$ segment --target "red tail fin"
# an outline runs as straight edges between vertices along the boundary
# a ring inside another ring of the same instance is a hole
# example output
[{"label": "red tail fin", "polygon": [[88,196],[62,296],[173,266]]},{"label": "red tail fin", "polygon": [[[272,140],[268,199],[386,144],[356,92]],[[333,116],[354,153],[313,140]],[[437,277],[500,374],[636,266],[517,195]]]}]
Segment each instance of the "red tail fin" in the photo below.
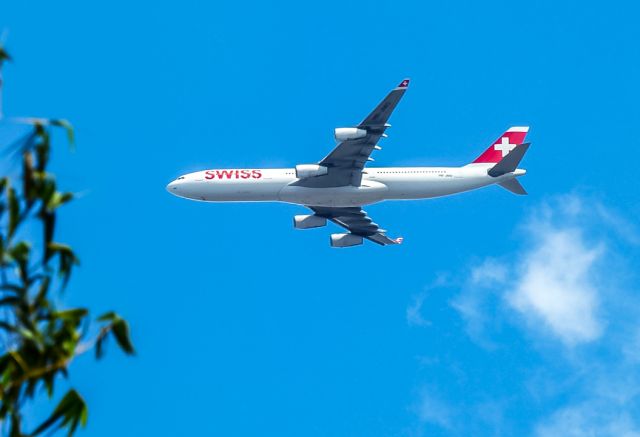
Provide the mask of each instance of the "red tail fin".
[{"label": "red tail fin", "polygon": [[504,133],[486,150],[477,158],[472,163],[497,163],[513,149],[516,145],[524,143],[525,137],[530,127],[511,127]]}]

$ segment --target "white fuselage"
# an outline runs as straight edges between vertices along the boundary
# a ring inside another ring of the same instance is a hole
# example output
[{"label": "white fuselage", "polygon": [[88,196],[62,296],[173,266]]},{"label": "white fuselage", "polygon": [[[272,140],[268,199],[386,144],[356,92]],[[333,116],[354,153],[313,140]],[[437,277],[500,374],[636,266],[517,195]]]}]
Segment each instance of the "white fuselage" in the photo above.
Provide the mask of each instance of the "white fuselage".
[{"label": "white fuselage", "polygon": [[311,188],[293,185],[299,180],[293,168],[273,169],[237,169],[209,170],[191,173],[180,177],[167,186],[168,191],[175,195],[196,200],[212,202],[284,202],[312,206],[345,207],[366,205],[386,200],[397,200],[420,199],[444,196],[471,190],[501,182],[525,174],[524,170],[519,170],[497,177],[490,177],[486,171],[495,164],[472,164],[462,167],[403,167],[371,168],[367,167],[360,186],[348,186],[321,188]]}]

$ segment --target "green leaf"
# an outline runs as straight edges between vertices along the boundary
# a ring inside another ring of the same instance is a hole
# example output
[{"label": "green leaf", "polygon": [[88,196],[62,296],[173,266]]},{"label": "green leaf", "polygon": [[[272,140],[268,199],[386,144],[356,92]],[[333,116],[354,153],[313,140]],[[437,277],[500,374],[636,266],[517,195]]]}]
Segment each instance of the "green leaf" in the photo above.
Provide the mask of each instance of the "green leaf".
[{"label": "green leaf", "polygon": [[33,305],[37,308],[43,309],[49,306],[46,298],[49,288],[51,282],[51,278],[47,275],[41,282],[38,292],[35,297],[33,301]]},{"label": "green leaf", "polygon": [[88,314],[88,310],[84,308],[77,308],[71,309],[61,311],[57,311],[51,314],[55,317],[66,320],[75,321],[83,318]]},{"label": "green leaf", "polygon": [[19,275],[25,287],[28,288],[30,285],[30,279],[28,276],[29,272],[28,271],[29,260],[30,250],[30,245],[26,241],[22,241],[14,246],[9,250],[8,255],[9,260],[13,260],[17,263]]},{"label": "green leaf", "polygon": [[116,313],[112,311],[105,313],[97,318],[97,321],[112,321],[115,319],[120,318],[120,316]]},{"label": "green leaf", "polygon": [[10,429],[9,433],[10,437],[23,437],[23,436],[20,430],[21,428],[21,417],[19,413],[19,412],[14,410],[11,413]]},{"label": "green leaf", "polygon": [[14,189],[10,187],[8,190],[9,216],[8,240],[12,238],[20,222],[20,207],[18,198]]},{"label": "green leaf", "polygon": [[0,47],[0,65],[5,61],[11,61],[12,59],[12,58],[8,52],[2,47]]},{"label": "green leaf", "polygon": [[48,202],[46,207],[48,211],[52,212],[59,207],[73,199],[73,193],[63,193],[56,191],[52,195]]},{"label": "green leaf", "polygon": [[96,359],[101,359],[104,354],[104,345],[110,331],[110,326],[102,328],[99,332],[96,338],[95,343],[95,355]]},{"label": "green leaf", "polygon": [[0,299],[0,306],[15,306],[19,304],[22,300],[20,298],[13,296],[10,296]]},{"label": "green leaf", "polygon": [[27,202],[28,207],[33,203],[34,199],[34,177],[33,160],[33,156],[30,150],[28,150],[23,153],[23,194]]},{"label": "green leaf", "polygon": [[27,262],[29,257],[30,249],[30,245],[26,241],[22,241],[10,248],[8,255],[17,262]]},{"label": "green leaf", "polygon": [[71,274],[73,266],[79,264],[79,259],[78,259],[70,246],[53,242],[47,245],[47,255],[46,262],[55,255],[58,255],[59,261],[58,273],[63,281],[63,288],[66,286]]},{"label": "green leaf", "polygon": [[74,146],[74,129],[72,125],[68,120],[64,119],[53,119],[51,120],[50,121],[51,125],[61,127],[65,129],[67,134],[67,138],[70,145]]},{"label": "green leaf", "polygon": [[129,325],[127,321],[123,319],[119,319],[118,321],[114,322],[113,327],[113,332],[117,342],[120,347],[125,353],[130,354],[134,354],[135,352],[130,336],[130,330]]},{"label": "green leaf", "polygon": [[53,239],[55,228],[55,213],[49,212],[42,209],[40,216],[43,226],[43,235],[45,246],[45,252],[44,261],[45,263],[50,259],[53,254],[50,246]]},{"label": "green leaf", "polygon": [[104,344],[109,334],[112,334],[120,348],[127,354],[134,354],[135,352],[131,339],[129,325],[127,321],[114,312],[108,312],[97,318],[97,321],[110,322],[110,323],[102,328],[96,339],[96,358],[102,358],[104,350]]},{"label": "green leaf", "polygon": [[10,351],[9,353],[12,358],[16,362],[23,372],[27,372],[29,368],[29,367],[25,362],[19,353],[20,352],[14,351]]},{"label": "green leaf", "polygon": [[40,185],[40,190],[37,195],[42,201],[45,207],[47,206],[56,192],[56,184],[54,179],[50,176],[44,179]]},{"label": "green leaf", "polygon": [[85,427],[88,416],[88,409],[84,400],[75,389],[70,389],[62,399],[49,418],[44,421],[40,426],[33,431],[32,435],[37,435],[51,428],[51,432],[63,427],[67,427],[69,437],[75,432],[79,424]]}]

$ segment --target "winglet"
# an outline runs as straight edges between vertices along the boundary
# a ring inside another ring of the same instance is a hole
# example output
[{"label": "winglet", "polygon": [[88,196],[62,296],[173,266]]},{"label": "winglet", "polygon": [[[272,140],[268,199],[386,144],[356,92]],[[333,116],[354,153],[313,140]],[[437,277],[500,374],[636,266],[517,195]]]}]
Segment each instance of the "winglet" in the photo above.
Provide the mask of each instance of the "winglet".
[{"label": "winglet", "polygon": [[402,244],[402,243],[404,239],[403,237],[399,237],[393,240],[396,244]]},{"label": "winglet", "polygon": [[404,89],[408,88],[410,81],[410,79],[409,78],[405,78],[396,88],[397,89]]}]

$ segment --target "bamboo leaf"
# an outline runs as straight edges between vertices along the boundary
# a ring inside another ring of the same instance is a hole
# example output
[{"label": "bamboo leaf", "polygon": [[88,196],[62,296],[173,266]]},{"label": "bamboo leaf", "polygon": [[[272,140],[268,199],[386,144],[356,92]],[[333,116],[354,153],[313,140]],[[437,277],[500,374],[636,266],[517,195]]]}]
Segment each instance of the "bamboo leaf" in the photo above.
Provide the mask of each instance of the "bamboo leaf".
[{"label": "bamboo leaf", "polygon": [[20,298],[13,296],[10,296],[0,299],[0,306],[15,306],[19,304],[22,300]]},{"label": "bamboo leaf", "polygon": [[10,351],[9,353],[10,355],[13,359],[19,366],[23,372],[27,372],[29,369],[29,367],[17,351]]},{"label": "bamboo leaf", "polygon": [[127,354],[134,354],[135,352],[130,336],[130,330],[129,325],[127,321],[123,319],[118,319],[113,325],[113,333],[120,348]]},{"label": "bamboo leaf", "polygon": [[30,150],[26,150],[23,154],[23,194],[26,200],[28,205],[32,204],[34,200],[34,182],[33,156]]},{"label": "bamboo leaf", "polygon": [[15,232],[19,224],[20,220],[20,207],[18,198],[14,189],[11,186],[8,190],[9,216],[8,239],[11,239]]},{"label": "bamboo leaf", "polygon": [[111,321],[119,317],[116,312],[111,311],[106,313],[105,313],[97,318],[97,321]]},{"label": "bamboo leaf", "polygon": [[88,310],[84,308],[77,308],[71,309],[61,311],[57,311],[51,314],[55,317],[66,320],[74,321],[80,319],[84,317],[88,314]]},{"label": "bamboo leaf", "polygon": [[2,47],[0,47],[0,64],[5,61],[11,61],[12,59],[12,58],[8,52]]},{"label": "bamboo leaf", "polygon": [[37,428],[33,431],[32,435],[37,435],[51,428],[51,432],[64,427],[68,427],[68,435],[72,435],[79,424],[85,427],[88,416],[88,409],[84,400],[75,389],[70,389],[59,403],[49,418],[48,418]]},{"label": "bamboo leaf", "polygon": [[74,144],[74,129],[72,125],[68,120],[64,119],[53,119],[51,120],[50,121],[51,125],[56,126],[58,126],[64,128],[67,134],[67,138],[70,145],[73,146]]},{"label": "bamboo leaf", "polygon": [[66,286],[71,274],[73,266],[79,264],[79,259],[78,259],[70,246],[53,242],[47,245],[47,255],[46,262],[55,255],[58,255],[59,261],[58,273],[63,281],[63,288]]},{"label": "bamboo leaf", "polygon": [[98,321],[108,322],[110,323],[102,328],[96,339],[96,357],[99,358],[103,357],[104,344],[109,334],[112,334],[120,348],[127,354],[131,355],[135,353],[135,350],[131,340],[129,325],[127,321],[114,312],[108,312],[97,318]]},{"label": "bamboo leaf", "polygon": [[48,211],[52,212],[59,207],[73,199],[73,193],[62,193],[57,191],[53,193],[46,206]]}]

